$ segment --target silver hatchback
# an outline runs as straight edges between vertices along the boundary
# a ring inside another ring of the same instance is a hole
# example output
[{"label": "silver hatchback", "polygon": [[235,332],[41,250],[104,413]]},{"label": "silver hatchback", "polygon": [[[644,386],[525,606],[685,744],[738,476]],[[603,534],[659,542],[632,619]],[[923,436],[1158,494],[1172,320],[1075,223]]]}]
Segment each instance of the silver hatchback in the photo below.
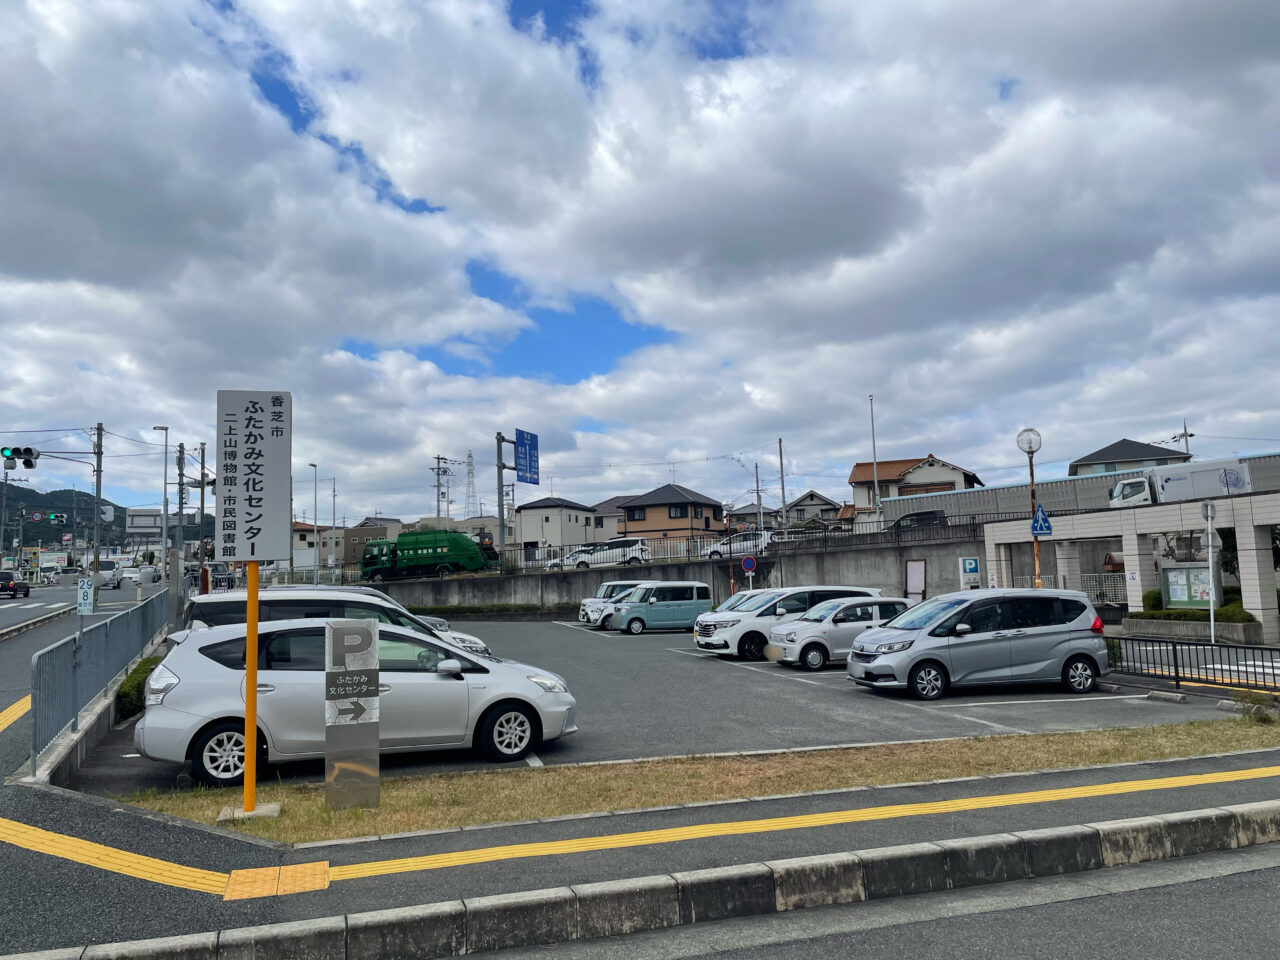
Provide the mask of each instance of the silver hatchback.
[{"label": "silver hatchback", "polygon": [[926,600],[856,639],[848,661],[848,679],[869,687],[907,689],[917,699],[932,700],[942,696],[951,685],[1061,681],[1070,692],[1087,693],[1094,689],[1097,678],[1109,672],[1102,622],[1083,592],[1058,590],[993,589],[952,593]]}]

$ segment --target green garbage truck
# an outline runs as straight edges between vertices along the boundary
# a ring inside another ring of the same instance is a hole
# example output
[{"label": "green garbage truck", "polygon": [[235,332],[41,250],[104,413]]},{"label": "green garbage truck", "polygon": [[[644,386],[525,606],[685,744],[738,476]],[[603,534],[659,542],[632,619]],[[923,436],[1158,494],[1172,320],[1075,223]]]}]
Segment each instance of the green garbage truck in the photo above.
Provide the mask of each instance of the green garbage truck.
[{"label": "green garbage truck", "polygon": [[477,538],[462,533],[437,530],[403,531],[395,540],[383,539],[373,540],[366,544],[361,559],[361,575],[363,580],[374,582],[397,578],[418,577],[439,577],[463,571],[474,571],[496,566],[499,559],[489,537],[482,536]]}]

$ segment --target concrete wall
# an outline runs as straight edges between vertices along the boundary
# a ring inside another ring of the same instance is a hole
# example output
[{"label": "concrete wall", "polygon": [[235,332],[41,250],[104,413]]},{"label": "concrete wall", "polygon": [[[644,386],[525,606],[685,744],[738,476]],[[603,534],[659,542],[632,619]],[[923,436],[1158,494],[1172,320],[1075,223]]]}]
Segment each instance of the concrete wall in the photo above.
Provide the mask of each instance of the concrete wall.
[{"label": "concrete wall", "polygon": [[[710,583],[716,603],[729,595],[729,562],[699,561],[499,576],[483,576],[389,582],[381,587],[393,598],[404,605],[442,607],[456,605],[533,604],[544,607],[577,601],[594,594],[602,582],[621,579],[690,580]],[[925,560],[927,596],[959,590],[959,558],[979,557],[982,585],[986,583],[985,555],[982,541],[949,541],[937,543],[869,547],[783,555],[760,560],[754,586],[817,584],[876,586],[887,595],[904,596],[906,561]],[[746,588],[747,578],[735,563],[734,584],[737,589]]]}]

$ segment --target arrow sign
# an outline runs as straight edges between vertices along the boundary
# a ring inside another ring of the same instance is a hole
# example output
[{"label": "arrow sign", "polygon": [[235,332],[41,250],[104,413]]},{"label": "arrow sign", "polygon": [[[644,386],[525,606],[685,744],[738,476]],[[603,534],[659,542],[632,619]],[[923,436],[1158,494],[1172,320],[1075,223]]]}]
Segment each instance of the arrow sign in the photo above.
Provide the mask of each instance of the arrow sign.
[{"label": "arrow sign", "polygon": [[361,717],[365,714],[366,710],[362,703],[358,700],[354,700],[348,707],[340,707],[336,710],[339,718],[350,718],[350,721],[354,723],[359,722]]},{"label": "arrow sign", "polygon": [[1037,505],[1031,524],[1031,533],[1033,537],[1048,536],[1052,536],[1052,526],[1048,516],[1042,504]]}]

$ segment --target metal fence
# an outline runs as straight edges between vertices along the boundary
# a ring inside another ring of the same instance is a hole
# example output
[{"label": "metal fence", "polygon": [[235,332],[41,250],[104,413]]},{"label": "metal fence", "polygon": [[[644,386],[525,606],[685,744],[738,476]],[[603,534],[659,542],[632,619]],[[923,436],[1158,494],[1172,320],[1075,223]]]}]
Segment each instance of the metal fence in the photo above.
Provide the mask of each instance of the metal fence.
[{"label": "metal fence", "polygon": [[1109,572],[1094,574],[1081,574],[1082,589],[1094,604],[1101,602],[1123,605],[1128,603],[1126,580],[1125,574],[1118,572]]},{"label": "metal fence", "polygon": [[169,590],[162,590],[142,603],[85,629],[79,636],[73,635],[33,654],[31,679],[32,755],[33,767],[40,755],[69,725],[74,729],[79,713],[106,690],[107,686],[137,656],[165,625]]},{"label": "metal fence", "polygon": [[1184,682],[1189,682],[1267,690],[1280,693],[1280,648],[1229,644],[1134,638],[1113,638],[1108,640],[1114,670],[1121,673],[1172,680],[1177,688]]},{"label": "metal fence", "polygon": [[[294,584],[317,584],[326,586],[361,583],[360,567],[358,563],[333,566],[296,566],[289,568],[286,564],[260,571],[260,585],[264,587]],[[245,589],[243,571],[238,570],[228,574],[210,578],[210,594]],[[197,582],[193,576],[192,583]]]}]

